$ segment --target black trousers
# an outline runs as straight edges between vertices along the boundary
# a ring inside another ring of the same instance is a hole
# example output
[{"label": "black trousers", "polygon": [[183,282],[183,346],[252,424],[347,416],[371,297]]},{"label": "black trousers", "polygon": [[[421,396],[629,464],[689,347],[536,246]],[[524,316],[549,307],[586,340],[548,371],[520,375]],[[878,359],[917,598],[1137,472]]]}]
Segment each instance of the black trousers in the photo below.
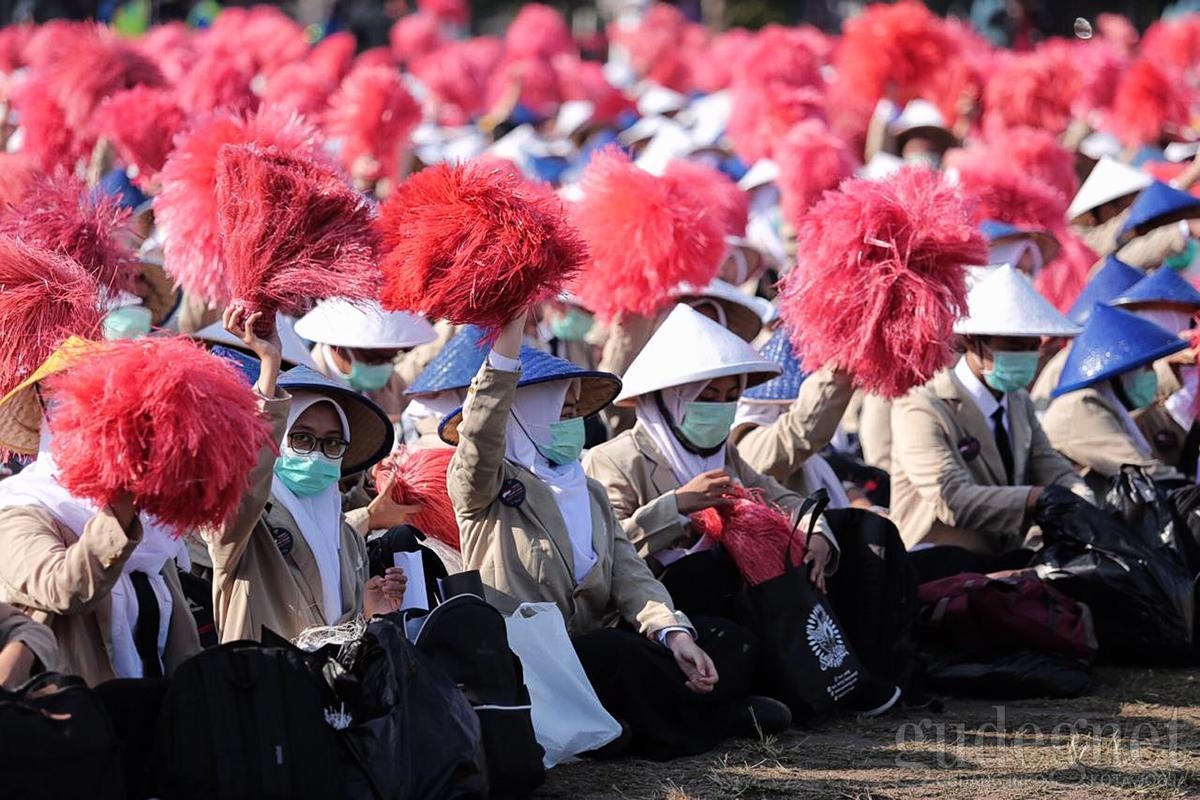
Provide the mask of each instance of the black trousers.
[{"label": "black trousers", "polygon": [[605,629],[575,637],[572,641],[585,671],[605,709],[632,730],[632,753],[655,760],[664,760],[706,752],[733,734],[744,709],[757,659],[757,645],[751,632],[727,620],[700,617],[691,619],[698,633],[697,643],[713,659],[720,680],[711,694],[695,694],[685,686],[685,678],[669,649],[633,631],[621,628]]}]

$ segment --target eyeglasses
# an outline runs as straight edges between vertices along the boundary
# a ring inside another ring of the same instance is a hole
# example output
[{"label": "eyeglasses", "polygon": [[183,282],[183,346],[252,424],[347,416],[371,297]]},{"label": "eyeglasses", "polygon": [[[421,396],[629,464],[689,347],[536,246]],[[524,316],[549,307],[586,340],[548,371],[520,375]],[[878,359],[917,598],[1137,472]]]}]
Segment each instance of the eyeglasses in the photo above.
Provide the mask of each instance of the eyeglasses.
[{"label": "eyeglasses", "polygon": [[288,437],[288,442],[291,449],[300,454],[308,454],[314,452],[319,446],[323,454],[330,459],[339,459],[344,456],[349,446],[349,442],[337,437],[319,438],[310,433],[304,432],[293,432]]}]

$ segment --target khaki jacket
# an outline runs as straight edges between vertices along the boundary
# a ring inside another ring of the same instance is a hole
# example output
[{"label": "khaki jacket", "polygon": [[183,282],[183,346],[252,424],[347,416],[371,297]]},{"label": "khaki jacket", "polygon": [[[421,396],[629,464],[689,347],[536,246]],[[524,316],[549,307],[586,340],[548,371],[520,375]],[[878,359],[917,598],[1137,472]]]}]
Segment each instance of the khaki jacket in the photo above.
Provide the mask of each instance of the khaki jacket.
[{"label": "khaki jacket", "polygon": [[[108,509],[102,510],[86,523],[81,537],[55,519],[47,510],[34,505],[0,510],[0,600],[12,604],[53,631],[59,649],[61,670],[80,676],[91,686],[117,677],[112,665],[112,607],[110,592],[143,535],[139,521],[127,533]],[[187,599],[183,595],[174,561],[166,564],[161,572],[172,597],[172,611],[163,659],[167,675],[201,647]]]},{"label": "khaki jacket", "polygon": [[859,425],[859,441],[865,463],[890,473],[892,468],[892,440],[891,423],[892,401],[875,394],[864,394]]},{"label": "khaki jacket", "polygon": [[[680,515],[675,492],[681,485],[648,431],[639,421],[632,429],[589,451],[584,458],[584,467],[588,474],[606,488],[613,509],[629,539],[643,558],[649,558],[664,550],[691,545],[693,537],[688,517]],[[773,479],[754,470],[743,461],[736,448],[727,446],[725,467],[728,474],[743,487],[761,490],[765,499],[783,509],[793,511],[801,506],[806,497],[789,490]],[[820,518],[815,529],[826,536],[832,546],[828,572],[835,571],[839,555],[836,541],[825,520]]]},{"label": "khaki jacket", "polygon": [[1122,466],[1128,464],[1143,468],[1156,480],[1181,479],[1182,475],[1153,456],[1145,454],[1138,448],[1124,426],[1117,410],[1094,388],[1089,387],[1062,395],[1051,402],[1043,421],[1043,427],[1053,447],[1073,462],[1086,476],[1093,473],[1109,478],[1118,475]]},{"label": "khaki jacket", "polygon": [[1157,268],[1168,257],[1183,252],[1187,244],[1177,225],[1173,224],[1154,229],[1119,247],[1115,238],[1127,220],[1130,212],[1128,208],[1108,221],[1094,227],[1078,226],[1072,228],[1100,258],[1115,253],[1119,259],[1132,266],[1145,270]]},{"label": "khaki jacket", "polygon": [[60,661],[56,638],[50,628],[35,621],[14,606],[0,602],[0,652],[12,642],[19,642],[31,652],[44,671],[63,672],[63,666]]},{"label": "khaki jacket", "polygon": [[[1013,442],[1014,485],[1007,485],[1005,470],[989,423],[950,370],[944,370],[929,383],[896,402],[892,411],[893,459],[890,514],[908,547],[921,543],[957,545],[979,553],[998,554],[1020,547],[1026,532],[1026,503],[1031,486],[1063,485],[1088,498],[1091,494],[1068,462],[1052,448],[1035,416],[1032,402],[1026,392],[1009,393],[1006,421]],[[964,451],[971,439],[978,443],[978,454],[972,458]]]},{"label": "khaki jacket", "polygon": [[[264,626],[286,638],[294,638],[307,627],[325,625],[320,576],[311,550],[307,545],[294,519],[281,504],[269,502],[276,453],[265,447],[251,475],[250,488],[231,522],[220,529],[204,534],[213,566],[214,617],[222,643],[241,639],[260,640]],[[359,511],[346,516],[358,525],[342,524],[340,553],[343,614],[338,623],[347,621],[362,612],[363,588],[368,572],[364,535],[366,524],[365,512]],[[291,398],[259,401],[271,420],[274,441],[282,441]],[[281,546],[291,548],[285,556]]]},{"label": "khaki jacket", "polygon": [[823,368],[807,378],[801,385],[799,394],[788,410],[773,423],[765,426],[744,425],[735,430],[730,440],[746,464],[756,471],[772,478],[796,493],[806,496],[811,490],[805,485],[803,465],[811,456],[820,452],[832,439],[854,392],[850,377],[846,374]]},{"label": "khaki jacket", "polygon": [[[401,374],[397,365],[388,382],[382,389],[364,393],[381,407],[393,423],[397,422],[410,400],[404,393],[408,387]],[[328,377],[341,380],[336,370],[326,357],[326,346],[318,344],[311,349],[311,356],[318,371]]]},{"label": "khaki jacket", "polygon": [[1052,356],[1042,368],[1029,391],[1029,395],[1033,401],[1037,411],[1044,414],[1052,402],[1051,396],[1061,377],[1068,357],[1071,351],[1072,344],[1069,340],[1065,346]]},{"label": "khaki jacket", "polygon": [[[575,581],[571,542],[550,488],[525,469],[505,460],[505,430],[520,373],[497,370],[486,363],[472,384],[459,430],[460,442],[449,465],[447,485],[458,518],[464,569],[479,569],[490,601],[507,614],[522,602],[554,602],[561,611],[572,636],[614,625],[623,618],[646,636],[671,626],[692,627],[686,616],[675,610],[669,594],[639,557],[624,534],[600,485],[588,480],[592,516],[593,548],[599,560],[579,584]],[[525,497],[507,501],[501,499],[502,488],[521,486]]]}]

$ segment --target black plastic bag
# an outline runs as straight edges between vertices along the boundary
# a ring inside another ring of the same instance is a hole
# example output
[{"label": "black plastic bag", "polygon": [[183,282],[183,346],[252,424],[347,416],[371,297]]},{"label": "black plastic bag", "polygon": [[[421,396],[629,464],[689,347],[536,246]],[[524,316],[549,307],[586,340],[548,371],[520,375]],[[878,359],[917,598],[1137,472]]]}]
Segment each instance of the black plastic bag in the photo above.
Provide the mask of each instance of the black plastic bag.
[{"label": "black plastic bag", "polygon": [[[1149,533],[1146,525],[1128,528],[1117,510],[1096,508],[1061,487],[1046,488],[1036,506],[1035,520],[1043,532],[1044,545],[1031,562],[1040,578],[1069,596],[1088,605],[1093,613],[1102,659],[1139,664],[1186,664],[1192,659],[1194,610],[1192,577],[1178,549],[1162,541],[1161,533]],[[1123,488],[1119,480],[1113,490],[1122,493],[1146,490],[1130,478]],[[1143,523],[1151,518],[1147,512],[1140,516]],[[1125,494],[1126,501],[1133,502],[1131,494]]]},{"label": "black plastic bag", "polygon": [[341,731],[342,741],[362,770],[349,770],[346,790],[348,797],[378,800],[467,800],[489,796],[478,717],[457,686],[441,668],[409,643],[403,630],[392,618],[378,617],[372,620],[363,638],[343,647],[337,658],[326,666],[325,673],[343,704],[341,710],[352,723]]},{"label": "black plastic bag", "polygon": [[1039,651],[1018,651],[989,657],[945,655],[930,658],[927,665],[927,678],[930,689],[958,696],[1004,700],[1013,700],[1043,697],[1070,698],[1084,694],[1090,683],[1090,671],[1086,664],[1057,654]]}]

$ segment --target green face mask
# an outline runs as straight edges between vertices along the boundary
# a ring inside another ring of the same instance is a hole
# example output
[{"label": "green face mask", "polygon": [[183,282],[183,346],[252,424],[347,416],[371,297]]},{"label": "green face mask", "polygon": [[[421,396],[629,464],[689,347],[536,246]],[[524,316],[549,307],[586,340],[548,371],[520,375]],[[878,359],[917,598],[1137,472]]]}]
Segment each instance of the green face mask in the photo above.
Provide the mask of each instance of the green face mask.
[{"label": "green face mask", "polygon": [[687,404],[683,422],[677,427],[690,443],[700,448],[713,448],[722,444],[728,437],[735,418],[737,404],[733,402],[698,402]]},{"label": "green face mask", "polygon": [[549,446],[542,448],[538,448],[540,453],[553,464],[558,465],[568,464],[579,460],[585,443],[585,426],[583,418],[577,417],[551,423],[549,427],[551,434],[551,442]]},{"label": "green face mask", "polygon": [[112,309],[106,316],[103,322],[103,334],[106,340],[132,339],[140,338],[149,334],[151,328],[152,312],[145,306],[131,305]]},{"label": "green face mask", "polygon": [[1179,271],[1187,268],[1192,264],[1200,250],[1200,245],[1197,240],[1189,237],[1183,251],[1169,256],[1164,260],[1163,265],[1172,269]]},{"label": "green face mask", "polygon": [[285,446],[275,464],[274,473],[295,495],[302,497],[313,496],[336,484],[341,475],[341,459],[333,460],[318,452],[299,454],[292,452]]},{"label": "green face mask", "polygon": [[990,371],[984,370],[983,375],[986,384],[993,389],[1005,393],[1010,393],[1027,388],[1036,376],[1040,354],[1036,351],[995,351],[993,355],[994,369]]},{"label": "green face mask", "polygon": [[394,371],[393,363],[375,364],[368,364],[358,361],[351,357],[351,366],[350,371],[346,378],[352,387],[361,392],[368,392],[380,390],[388,383]]},{"label": "green face mask", "polygon": [[582,341],[593,326],[593,317],[581,309],[572,307],[564,315],[550,319],[548,326],[553,337],[558,340],[567,342]]},{"label": "green face mask", "polygon": [[1154,402],[1157,396],[1158,382],[1157,374],[1152,370],[1140,370],[1133,373],[1127,374],[1122,377],[1122,382],[1125,393],[1129,400],[1133,405],[1133,410],[1145,408]]}]

